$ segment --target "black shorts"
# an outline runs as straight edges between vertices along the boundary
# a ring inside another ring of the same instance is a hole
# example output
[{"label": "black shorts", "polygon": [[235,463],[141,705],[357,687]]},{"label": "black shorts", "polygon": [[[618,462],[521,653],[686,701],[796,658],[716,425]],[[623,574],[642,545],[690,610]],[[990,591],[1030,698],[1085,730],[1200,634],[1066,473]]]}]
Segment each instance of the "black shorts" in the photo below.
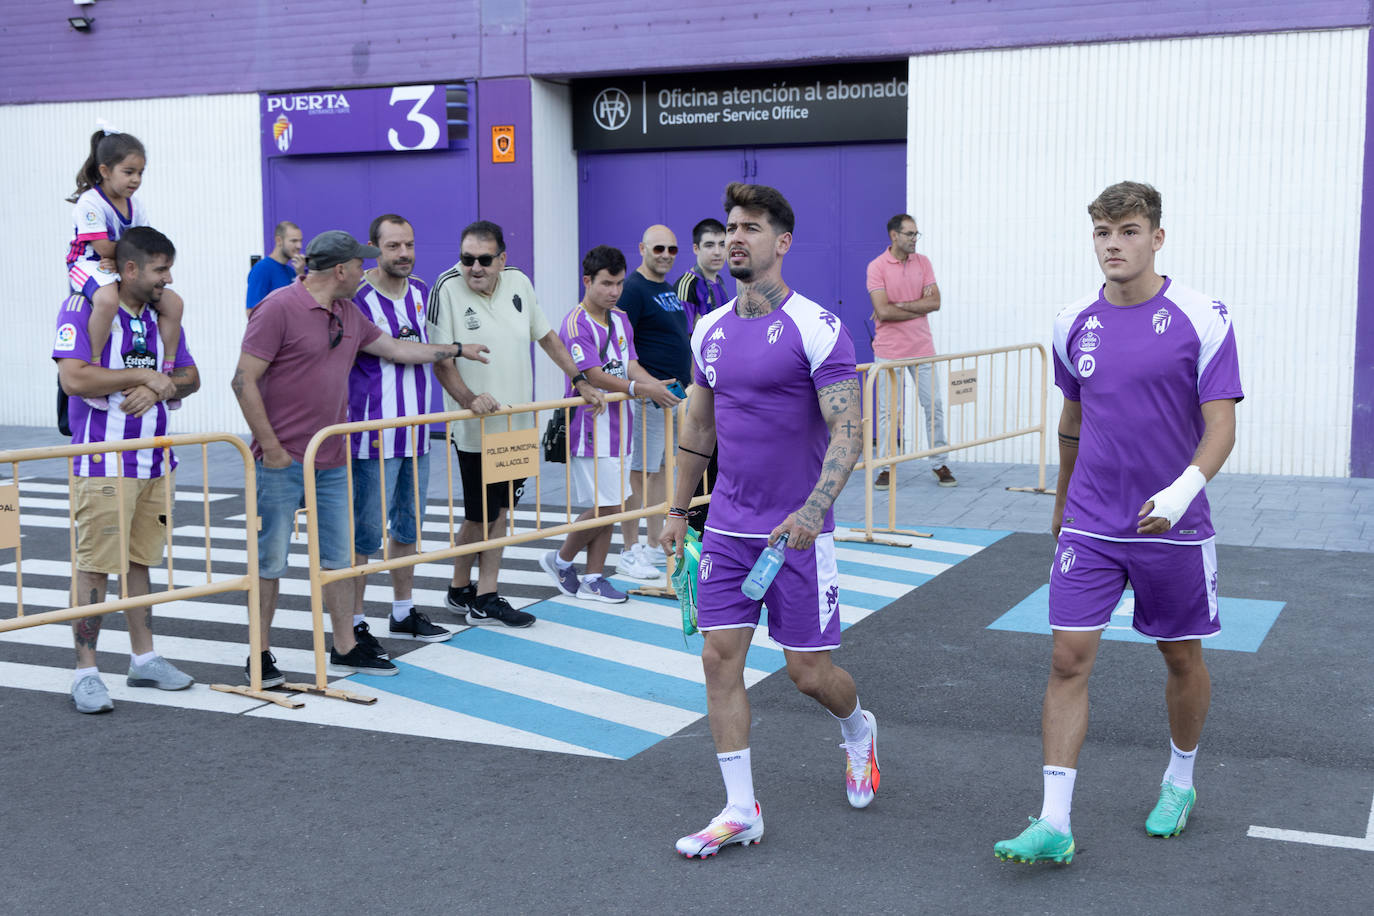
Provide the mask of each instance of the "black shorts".
[{"label": "black shorts", "polygon": [[486,496],[487,518],[482,517],[483,502],[481,456],[479,452],[469,452],[458,449],[455,442],[454,448],[457,454],[462,484],[464,518],[468,521],[490,524],[495,521],[497,513],[502,509],[513,508],[524,493],[525,478],[486,485]]}]

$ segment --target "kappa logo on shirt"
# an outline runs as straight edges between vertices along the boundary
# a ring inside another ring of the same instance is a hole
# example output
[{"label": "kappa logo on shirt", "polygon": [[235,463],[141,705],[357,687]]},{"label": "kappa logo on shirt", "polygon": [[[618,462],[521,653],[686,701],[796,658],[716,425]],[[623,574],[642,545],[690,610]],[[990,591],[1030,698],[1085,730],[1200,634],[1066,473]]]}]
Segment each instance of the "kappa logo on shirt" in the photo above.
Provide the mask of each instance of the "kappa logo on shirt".
[{"label": "kappa logo on shirt", "polygon": [[1061,573],[1067,574],[1072,568],[1076,559],[1075,549],[1068,547],[1060,554],[1059,563]]},{"label": "kappa logo on shirt", "polygon": [[830,330],[834,331],[838,320],[834,314],[823,310],[820,316],[821,320],[825,323]]},{"label": "kappa logo on shirt", "polygon": [[1163,335],[1167,330],[1170,325],[1172,317],[1170,311],[1166,308],[1160,308],[1152,317],[1152,321],[1154,330],[1157,335]]},{"label": "kappa logo on shirt", "polygon": [[1084,325],[1085,330],[1098,330],[1103,328],[1103,324],[1097,315],[1092,315],[1087,320]]},{"label": "kappa logo on shirt", "polygon": [[1227,307],[1219,300],[1212,300],[1212,308],[1216,311],[1223,322],[1227,322],[1229,314]]},{"label": "kappa logo on shirt", "polygon": [[713,332],[708,339],[713,341],[716,340],[722,340],[726,338],[725,330],[721,327],[717,327]]},{"label": "kappa logo on shirt", "polygon": [[56,339],[54,346],[54,350],[68,352],[75,349],[76,333],[76,327],[70,323],[65,323],[58,328]]},{"label": "kappa logo on shirt", "polygon": [[785,324],[780,320],[776,320],[767,328],[767,338],[770,345],[775,343],[780,337]]},{"label": "kappa logo on shirt", "polygon": [[1078,371],[1080,376],[1085,379],[1091,377],[1095,369],[1095,358],[1089,354],[1084,354],[1079,357],[1077,364]]}]

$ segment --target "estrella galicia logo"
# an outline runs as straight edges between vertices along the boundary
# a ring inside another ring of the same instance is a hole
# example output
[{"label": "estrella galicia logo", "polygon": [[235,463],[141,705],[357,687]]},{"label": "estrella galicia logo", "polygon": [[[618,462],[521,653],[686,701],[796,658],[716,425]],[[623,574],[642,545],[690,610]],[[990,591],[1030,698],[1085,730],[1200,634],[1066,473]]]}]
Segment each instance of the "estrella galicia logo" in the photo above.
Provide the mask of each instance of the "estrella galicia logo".
[{"label": "estrella galicia logo", "polygon": [[1060,554],[1059,561],[1059,565],[1061,573],[1067,574],[1073,566],[1076,559],[1076,555],[1073,547],[1068,547]]},{"label": "estrella galicia logo", "polygon": [[273,123],[273,137],[280,151],[284,153],[289,151],[293,134],[292,124],[285,114],[280,114]]},{"label": "estrella galicia logo", "polygon": [[1079,349],[1083,352],[1091,352],[1095,350],[1100,346],[1101,340],[1099,336],[1091,331],[1083,335],[1079,341]]},{"label": "estrella galicia logo", "polygon": [[1164,308],[1160,308],[1152,317],[1153,327],[1156,334],[1161,335],[1165,333],[1170,325],[1172,316],[1168,309]]},{"label": "estrella galicia logo", "polygon": [[600,92],[593,101],[593,115],[596,122],[603,130],[612,131],[620,129],[629,121],[631,110],[630,98],[621,88],[609,87]]},{"label": "estrella galicia logo", "polygon": [[1080,377],[1085,379],[1091,377],[1095,369],[1095,358],[1089,354],[1081,354],[1077,362],[1077,366]]},{"label": "estrella galicia logo", "polygon": [[719,345],[715,343],[710,343],[705,352],[705,358],[708,363],[713,363],[720,357],[721,349]]},{"label": "estrella galicia logo", "polygon": [[711,555],[708,553],[702,553],[699,563],[699,581],[706,581],[709,577],[712,565]]}]

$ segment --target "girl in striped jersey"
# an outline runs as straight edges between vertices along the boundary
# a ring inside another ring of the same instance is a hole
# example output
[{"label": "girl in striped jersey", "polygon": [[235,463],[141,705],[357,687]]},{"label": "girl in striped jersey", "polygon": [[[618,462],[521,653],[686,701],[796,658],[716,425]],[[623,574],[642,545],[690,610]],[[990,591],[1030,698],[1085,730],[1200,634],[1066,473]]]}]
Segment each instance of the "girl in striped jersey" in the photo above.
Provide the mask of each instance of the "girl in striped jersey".
[{"label": "girl in striped jersey", "polygon": [[[91,137],[89,154],[76,176],[76,190],[66,199],[73,204],[74,235],[66,258],[71,292],[83,295],[92,302],[88,333],[93,353],[100,354],[117,318],[119,300],[116,285],[121,269],[114,259],[116,243],[131,226],[149,226],[145,209],[132,197],[140,185],[147,158],[141,141],[129,134],[112,131],[103,125]],[[169,288],[155,306],[163,354],[175,354],[180,336],[183,300]],[[84,398],[89,407],[108,410],[107,398]],[[159,370],[170,373],[172,363],[166,360]],[[180,402],[169,402],[171,408]]]}]

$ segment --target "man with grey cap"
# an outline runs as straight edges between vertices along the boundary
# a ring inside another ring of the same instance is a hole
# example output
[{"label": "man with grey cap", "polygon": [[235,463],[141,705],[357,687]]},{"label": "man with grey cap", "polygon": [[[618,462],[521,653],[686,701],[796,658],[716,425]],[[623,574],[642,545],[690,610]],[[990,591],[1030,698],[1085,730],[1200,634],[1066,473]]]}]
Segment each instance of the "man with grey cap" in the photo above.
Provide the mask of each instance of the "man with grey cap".
[{"label": "man with grey cap", "polygon": [[[304,502],[304,454],[309,441],[321,428],[348,420],[348,375],[360,350],[396,363],[415,364],[462,357],[486,363],[485,345],[463,346],[459,343],[430,344],[392,338],[366,319],[351,299],[363,276],[362,259],[377,257],[380,249],[360,243],[345,231],[331,230],[314,237],[305,251],[307,275],[271,293],[252,311],[231,385],[253,436],[260,529],[258,542],[262,636],[262,685],[272,687],[285,681],[268,647],[280,576],[285,572],[294,511]],[[345,437],[330,437],[316,453],[314,464],[319,520],[308,536],[319,539],[320,566],[329,569],[349,567],[352,556],[349,528]],[[333,634],[332,665],[355,674],[392,675],[398,671],[372,639],[367,646],[356,639],[352,622],[352,583],[345,581],[324,586],[324,599],[331,616]]]}]

